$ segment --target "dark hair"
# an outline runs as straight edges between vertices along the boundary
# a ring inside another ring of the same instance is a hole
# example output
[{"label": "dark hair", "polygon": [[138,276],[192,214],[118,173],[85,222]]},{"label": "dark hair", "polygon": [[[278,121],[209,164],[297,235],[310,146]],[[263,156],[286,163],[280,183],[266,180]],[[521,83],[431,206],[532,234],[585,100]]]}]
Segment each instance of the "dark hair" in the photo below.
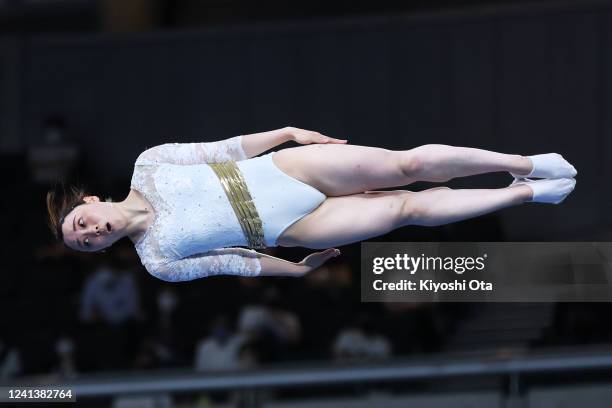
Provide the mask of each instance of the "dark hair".
[{"label": "dark hair", "polygon": [[88,195],[84,187],[80,186],[70,186],[68,192],[63,183],[61,184],[62,190],[60,195],[56,190],[51,190],[47,192],[46,200],[48,215],[49,216],[48,225],[57,240],[63,242],[62,226],[65,218],[73,209],[80,205],[85,204],[84,197]]}]

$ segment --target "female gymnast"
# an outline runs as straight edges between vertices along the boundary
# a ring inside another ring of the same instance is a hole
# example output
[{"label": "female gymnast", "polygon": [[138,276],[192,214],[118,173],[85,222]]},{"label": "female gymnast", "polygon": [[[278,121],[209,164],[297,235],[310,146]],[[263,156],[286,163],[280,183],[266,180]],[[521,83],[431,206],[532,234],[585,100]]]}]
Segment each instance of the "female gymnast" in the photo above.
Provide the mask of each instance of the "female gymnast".
[{"label": "female gymnast", "polygon": [[[136,160],[129,193],[122,202],[104,202],[74,186],[62,195],[49,190],[47,201],[50,226],[57,238],[70,248],[81,251],[96,252],[127,236],[134,244],[142,263],[150,274],[165,281],[184,281],[217,274],[230,274],[246,276],[301,276],[341,253],[335,247],[371,238],[407,225],[436,226],[466,219],[525,202],[560,203],[575,187],[576,169],[559,154],[554,153],[526,156],[499,153],[480,149],[433,144],[400,151],[346,144],[346,140],[335,139],[316,132],[292,127],[239,136],[216,142],[163,144],[144,150]],[[416,181],[444,182],[453,178],[498,171],[507,171],[516,179],[508,187],[495,189],[453,189],[438,187],[418,192],[405,190],[379,191],[373,190],[407,185]],[[296,263],[260,253],[253,250],[273,246],[301,246],[314,249],[329,248],[310,255]],[[260,156],[255,156],[289,140],[305,145],[283,149]]]}]

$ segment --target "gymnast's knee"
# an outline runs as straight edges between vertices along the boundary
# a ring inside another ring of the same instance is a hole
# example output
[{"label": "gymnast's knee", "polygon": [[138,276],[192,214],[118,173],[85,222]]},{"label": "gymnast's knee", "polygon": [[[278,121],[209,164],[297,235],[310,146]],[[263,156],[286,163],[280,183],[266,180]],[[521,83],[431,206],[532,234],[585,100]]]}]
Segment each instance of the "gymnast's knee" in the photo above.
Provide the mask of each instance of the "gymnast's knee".
[{"label": "gymnast's knee", "polygon": [[432,190],[451,190],[449,187],[442,186],[409,195],[405,197],[401,207],[401,225],[434,226],[444,225],[444,223],[439,216],[436,216],[436,212],[432,211],[431,204],[422,200],[417,198],[417,194],[422,194]]},{"label": "gymnast's knee", "polygon": [[399,169],[400,174],[406,177],[416,179],[421,172],[424,166],[423,156],[414,150],[416,149],[410,149],[412,150],[397,151],[397,165]]},{"label": "gymnast's knee", "polygon": [[453,146],[438,144],[425,144],[406,151],[403,160],[404,167],[411,177],[416,177],[419,181],[444,182],[448,181],[452,178],[444,168],[444,161],[448,156],[446,148],[450,148]]},{"label": "gymnast's knee", "polygon": [[413,225],[417,224],[419,220],[423,218],[425,215],[424,209],[419,205],[418,201],[413,198],[414,194],[404,195],[401,199],[402,201],[399,208],[398,221],[399,225]]}]

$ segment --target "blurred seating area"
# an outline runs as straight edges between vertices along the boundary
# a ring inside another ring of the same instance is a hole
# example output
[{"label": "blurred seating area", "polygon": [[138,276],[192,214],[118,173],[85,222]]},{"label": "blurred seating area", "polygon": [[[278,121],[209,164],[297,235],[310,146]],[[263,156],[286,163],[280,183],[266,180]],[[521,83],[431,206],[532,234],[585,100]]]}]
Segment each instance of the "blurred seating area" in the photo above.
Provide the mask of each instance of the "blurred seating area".
[{"label": "blurred seating area", "polygon": [[[118,243],[105,254],[81,254],[72,252],[57,244],[42,244],[35,250],[36,258],[11,263],[13,269],[3,277],[11,284],[3,287],[2,306],[15,312],[2,314],[2,329],[0,338],[18,354],[21,362],[19,371],[7,371],[7,376],[55,373],[61,376],[72,376],[80,373],[137,369],[141,370],[174,367],[192,367],[199,370],[246,368],[274,362],[321,360],[364,360],[388,358],[395,354],[409,354],[433,352],[441,349],[442,342],[464,310],[456,305],[360,303],[358,273],[354,265],[339,259],[303,278],[266,278],[214,277],[174,284],[161,281],[148,274],[131,248],[128,240]],[[296,252],[275,255],[296,259],[301,256]],[[45,236],[46,231],[38,229],[34,236]],[[357,247],[344,250],[356,251]]]}]

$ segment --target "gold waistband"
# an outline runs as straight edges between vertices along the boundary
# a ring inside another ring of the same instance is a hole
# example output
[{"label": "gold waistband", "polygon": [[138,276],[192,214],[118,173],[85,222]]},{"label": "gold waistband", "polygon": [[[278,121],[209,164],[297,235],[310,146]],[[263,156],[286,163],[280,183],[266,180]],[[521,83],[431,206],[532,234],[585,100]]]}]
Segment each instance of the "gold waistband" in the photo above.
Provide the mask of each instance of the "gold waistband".
[{"label": "gold waistband", "polygon": [[214,163],[209,164],[219,179],[229,201],[238,219],[249,246],[252,248],[265,248],[264,236],[262,222],[250,194],[243,176],[240,170],[234,161],[226,161],[228,162]]}]

